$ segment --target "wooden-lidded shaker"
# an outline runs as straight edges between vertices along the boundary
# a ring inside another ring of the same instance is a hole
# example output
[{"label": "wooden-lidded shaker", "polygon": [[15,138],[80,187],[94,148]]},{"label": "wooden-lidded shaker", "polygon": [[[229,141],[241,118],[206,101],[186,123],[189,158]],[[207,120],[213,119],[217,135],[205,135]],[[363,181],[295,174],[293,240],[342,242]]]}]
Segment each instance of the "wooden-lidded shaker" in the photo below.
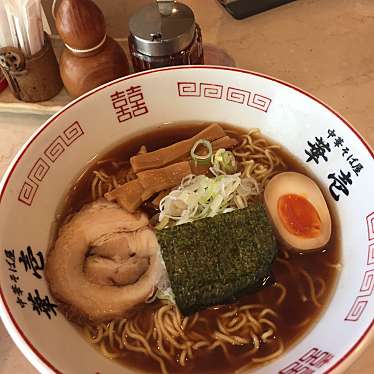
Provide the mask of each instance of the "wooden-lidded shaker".
[{"label": "wooden-lidded shaker", "polygon": [[100,9],[90,0],[61,0],[55,16],[56,28],[64,42],[65,46],[60,61],[60,73],[66,89],[72,97],[76,97],[102,84],[129,74],[129,65],[125,54],[119,44],[106,34],[106,27],[104,17]]}]

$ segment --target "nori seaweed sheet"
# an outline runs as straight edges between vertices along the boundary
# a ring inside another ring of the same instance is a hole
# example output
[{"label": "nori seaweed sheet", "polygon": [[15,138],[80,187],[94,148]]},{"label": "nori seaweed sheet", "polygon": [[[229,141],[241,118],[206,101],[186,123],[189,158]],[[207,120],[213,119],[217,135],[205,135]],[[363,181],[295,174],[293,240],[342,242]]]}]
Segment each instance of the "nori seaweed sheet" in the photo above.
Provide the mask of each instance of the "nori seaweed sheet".
[{"label": "nori seaweed sheet", "polygon": [[157,235],[163,257],[177,304],[183,314],[187,315],[206,307],[234,301],[237,297],[246,292],[255,291],[262,287],[265,281],[270,275],[271,267],[277,252],[275,239],[271,225],[267,217],[264,206],[260,203],[255,203],[246,208],[185,224],[172,227],[158,231]]}]

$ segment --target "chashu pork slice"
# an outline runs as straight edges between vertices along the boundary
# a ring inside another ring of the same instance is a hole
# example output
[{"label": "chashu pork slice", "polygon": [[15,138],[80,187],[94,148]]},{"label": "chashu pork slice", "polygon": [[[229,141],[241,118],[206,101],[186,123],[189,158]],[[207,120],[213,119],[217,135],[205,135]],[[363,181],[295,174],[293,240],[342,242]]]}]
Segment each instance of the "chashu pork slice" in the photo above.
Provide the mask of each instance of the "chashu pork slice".
[{"label": "chashu pork slice", "polygon": [[85,206],[66,223],[60,230],[54,246],[48,253],[46,267],[46,276],[52,295],[59,301],[68,318],[101,322],[123,317],[132,309],[146,300],[152,292],[160,276],[160,263],[159,246],[155,235],[148,226],[148,220],[145,214],[141,213],[130,214],[116,204],[102,199]]}]

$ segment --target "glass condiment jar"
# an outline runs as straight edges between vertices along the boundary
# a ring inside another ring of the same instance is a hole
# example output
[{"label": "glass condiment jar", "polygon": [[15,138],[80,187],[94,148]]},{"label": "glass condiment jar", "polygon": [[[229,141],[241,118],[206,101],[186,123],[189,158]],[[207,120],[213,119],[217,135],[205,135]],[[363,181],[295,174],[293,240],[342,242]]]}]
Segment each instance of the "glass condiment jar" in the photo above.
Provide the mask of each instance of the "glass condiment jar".
[{"label": "glass condiment jar", "polygon": [[184,4],[173,1],[157,1],[159,2],[147,5],[142,8],[130,18],[129,25],[130,33],[129,38],[129,44],[134,70],[137,72],[162,67],[178,65],[204,64],[201,29],[195,21],[194,14],[190,8]]}]

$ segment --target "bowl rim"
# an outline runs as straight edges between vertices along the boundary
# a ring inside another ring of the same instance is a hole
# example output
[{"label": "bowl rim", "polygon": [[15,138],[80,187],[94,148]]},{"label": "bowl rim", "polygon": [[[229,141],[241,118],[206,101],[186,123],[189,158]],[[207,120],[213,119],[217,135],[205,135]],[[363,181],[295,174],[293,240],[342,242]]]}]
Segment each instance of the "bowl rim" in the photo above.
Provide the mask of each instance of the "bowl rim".
[{"label": "bowl rim", "polygon": [[[212,70],[231,71],[259,77],[275,82],[288,87],[308,97],[322,106],[341,120],[351,131],[365,147],[374,160],[374,151],[361,134],[354,128],[352,124],[336,111],[321,100],[308,92],[292,84],[274,77],[261,73],[239,68],[211,65],[183,65],[154,69],[128,75],[102,85],[86,93],[69,103],[51,117],[35,131],[17,153],[6,170],[0,182],[0,206],[5,191],[11,176],[17,165],[33,142],[42,134],[44,130],[66,111],[70,108],[92,95],[106,88],[121,82],[141,76],[172,70],[182,70],[205,69]],[[26,336],[14,318],[6,301],[0,282],[0,316],[8,332],[11,336],[13,341],[27,358],[35,367],[58,374],[63,374],[57,369],[35,348],[30,340]],[[371,323],[349,350],[344,353],[334,365],[324,372],[325,374],[337,371],[340,372],[350,366],[356,357],[360,354],[366,343],[374,337],[374,317]]]}]

